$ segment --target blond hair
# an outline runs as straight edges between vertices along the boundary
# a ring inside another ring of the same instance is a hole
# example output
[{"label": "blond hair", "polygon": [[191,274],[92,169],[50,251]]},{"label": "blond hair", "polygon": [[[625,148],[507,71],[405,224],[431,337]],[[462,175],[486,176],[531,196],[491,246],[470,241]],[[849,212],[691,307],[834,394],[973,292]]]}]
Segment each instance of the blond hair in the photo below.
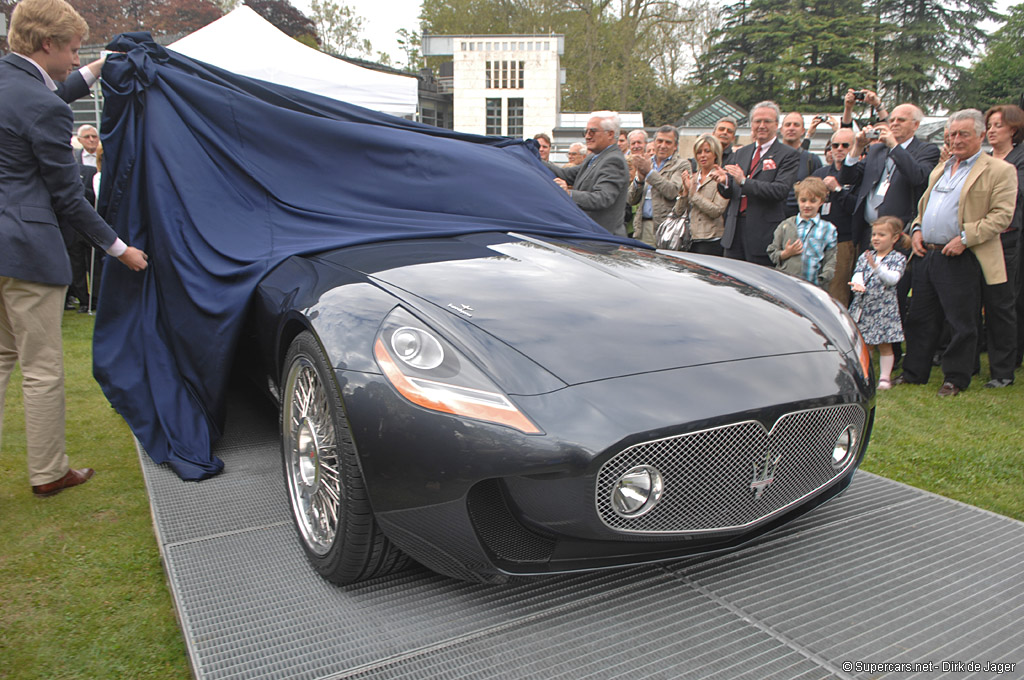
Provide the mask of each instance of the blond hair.
[{"label": "blond hair", "polygon": [[823,202],[829,197],[830,192],[827,186],[823,180],[817,177],[812,176],[798,182],[794,186],[795,195],[798,199],[802,196],[808,196],[817,198]]},{"label": "blond hair", "polygon": [[88,24],[74,8],[64,0],[22,0],[15,7],[11,17],[8,39],[11,50],[19,54],[30,55],[42,49],[45,40],[50,39],[62,47],[68,44],[76,37],[84,40],[88,35]]}]

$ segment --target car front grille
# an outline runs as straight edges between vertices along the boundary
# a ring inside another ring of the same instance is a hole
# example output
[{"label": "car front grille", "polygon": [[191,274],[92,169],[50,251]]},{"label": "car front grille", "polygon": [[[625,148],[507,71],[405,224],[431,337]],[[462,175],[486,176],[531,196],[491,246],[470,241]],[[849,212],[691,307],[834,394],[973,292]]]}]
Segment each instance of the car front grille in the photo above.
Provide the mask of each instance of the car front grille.
[{"label": "car front grille", "polygon": [[[838,469],[833,463],[834,446],[841,432],[852,426],[856,431],[855,450],[861,446],[866,416],[864,409],[856,403],[792,412],[779,418],[770,432],[758,421],[745,421],[634,445],[610,458],[601,468],[597,476],[596,503],[600,519],[613,530],[639,534],[681,534],[736,530],[758,523],[799,503],[847,472],[857,458],[852,454]],[[664,489],[659,503],[640,517],[626,517],[617,513],[610,498],[620,476],[637,466],[651,466],[662,474]]]}]

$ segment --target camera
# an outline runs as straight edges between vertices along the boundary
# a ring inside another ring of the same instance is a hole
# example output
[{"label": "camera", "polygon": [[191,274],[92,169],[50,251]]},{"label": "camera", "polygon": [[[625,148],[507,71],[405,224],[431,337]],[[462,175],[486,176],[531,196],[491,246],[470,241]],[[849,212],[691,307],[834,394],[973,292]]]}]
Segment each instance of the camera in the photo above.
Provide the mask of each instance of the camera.
[{"label": "camera", "polygon": [[864,101],[866,97],[866,91],[862,90],[855,90],[854,93],[854,97],[856,101]]},{"label": "camera", "polygon": [[881,129],[873,129],[866,131],[865,135],[867,139],[880,139]]},{"label": "camera", "polygon": [[814,118],[814,120],[820,123],[827,123],[828,121],[828,116],[826,115],[819,115]]}]

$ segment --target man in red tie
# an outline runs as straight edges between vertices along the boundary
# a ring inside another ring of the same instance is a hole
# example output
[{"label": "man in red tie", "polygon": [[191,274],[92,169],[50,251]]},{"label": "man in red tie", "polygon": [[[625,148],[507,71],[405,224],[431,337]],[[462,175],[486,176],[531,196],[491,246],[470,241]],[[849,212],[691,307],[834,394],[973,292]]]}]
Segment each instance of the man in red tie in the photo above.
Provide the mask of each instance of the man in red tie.
[{"label": "man in red tie", "polygon": [[785,217],[785,201],[795,181],[800,158],[797,152],[776,139],[781,113],[775,102],[765,101],[755,105],[750,116],[753,143],[736,151],[732,158],[733,163],[724,167],[724,172],[718,173],[719,192],[730,201],[725,214],[725,229],[722,242],[727,258],[740,259],[772,267],[767,251],[776,227]]}]

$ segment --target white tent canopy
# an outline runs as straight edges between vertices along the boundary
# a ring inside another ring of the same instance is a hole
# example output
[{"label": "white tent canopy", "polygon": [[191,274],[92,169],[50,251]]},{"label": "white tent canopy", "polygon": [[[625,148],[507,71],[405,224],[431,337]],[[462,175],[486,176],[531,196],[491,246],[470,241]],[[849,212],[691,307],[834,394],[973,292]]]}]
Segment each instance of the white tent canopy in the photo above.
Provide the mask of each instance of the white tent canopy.
[{"label": "white tent canopy", "polygon": [[244,5],[167,47],[186,56],[242,75],[303,90],[398,116],[415,114],[417,106],[417,77],[385,73],[360,67],[310,48],[287,36],[248,7]]}]

